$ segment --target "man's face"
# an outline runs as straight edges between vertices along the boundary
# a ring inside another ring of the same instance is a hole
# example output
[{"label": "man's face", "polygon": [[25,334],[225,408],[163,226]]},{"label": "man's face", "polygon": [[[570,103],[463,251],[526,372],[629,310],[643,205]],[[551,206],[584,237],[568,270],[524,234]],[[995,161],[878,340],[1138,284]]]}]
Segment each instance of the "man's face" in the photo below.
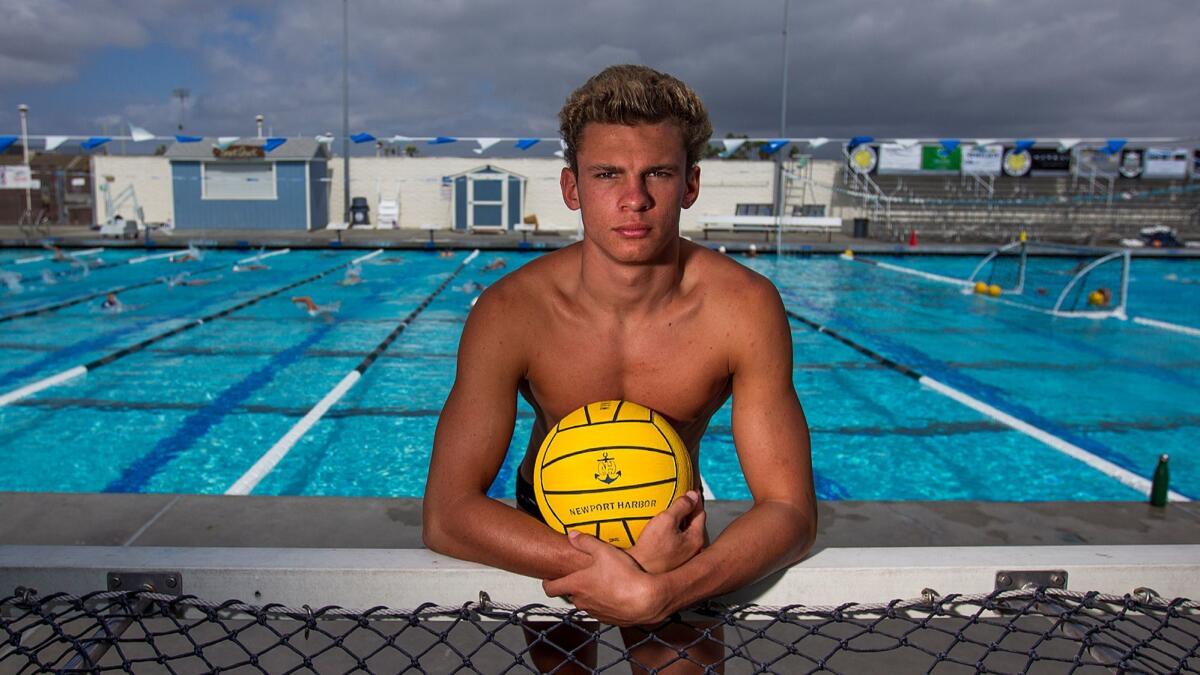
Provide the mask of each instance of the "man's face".
[{"label": "man's face", "polygon": [[654,262],[678,237],[680,209],[690,207],[699,195],[699,166],[688,167],[682,132],[674,122],[631,126],[591,123],[584,128],[576,153],[578,174],[564,167],[560,180],[565,203],[573,210],[581,210],[586,238],[612,259],[626,263]]}]

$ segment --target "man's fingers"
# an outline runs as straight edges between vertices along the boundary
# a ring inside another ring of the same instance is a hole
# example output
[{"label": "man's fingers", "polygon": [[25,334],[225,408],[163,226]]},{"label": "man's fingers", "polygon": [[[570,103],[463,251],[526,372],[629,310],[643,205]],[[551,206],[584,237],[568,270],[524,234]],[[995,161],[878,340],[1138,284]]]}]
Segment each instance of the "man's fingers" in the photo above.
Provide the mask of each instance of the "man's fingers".
[{"label": "man's fingers", "polygon": [[684,495],[677,497],[663,513],[669,516],[674,522],[679,523],[693,511],[698,501],[694,497],[692,492],[689,492]]},{"label": "man's fingers", "polygon": [[568,596],[572,594],[574,585],[572,578],[574,574],[556,579],[544,580],[542,585],[544,591],[548,597],[557,597]]},{"label": "man's fingers", "polygon": [[570,542],[575,548],[588,554],[594,556],[601,552],[605,547],[610,548],[611,546],[591,535],[573,530],[568,530],[568,538]]}]

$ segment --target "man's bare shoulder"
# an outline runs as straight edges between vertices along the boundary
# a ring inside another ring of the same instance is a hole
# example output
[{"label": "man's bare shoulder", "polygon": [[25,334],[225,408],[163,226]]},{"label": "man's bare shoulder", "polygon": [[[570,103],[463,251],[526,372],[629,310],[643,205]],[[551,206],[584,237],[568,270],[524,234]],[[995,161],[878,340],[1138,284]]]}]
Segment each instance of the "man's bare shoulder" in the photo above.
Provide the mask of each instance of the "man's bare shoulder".
[{"label": "man's bare shoulder", "polygon": [[518,329],[532,319],[545,315],[566,294],[561,281],[571,277],[568,273],[572,265],[578,266],[577,244],[538,257],[502,277],[483,292],[472,311],[469,320],[501,323],[514,329]]},{"label": "man's bare shoulder", "polygon": [[716,301],[720,308],[739,308],[743,311],[760,307],[765,303],[778,307],[780,302],[778,290],[768,278],[744,265],[729,256],[686,241],[683,252],[687,259],[683,283],[693,291],[700,290],[705,297]]}]

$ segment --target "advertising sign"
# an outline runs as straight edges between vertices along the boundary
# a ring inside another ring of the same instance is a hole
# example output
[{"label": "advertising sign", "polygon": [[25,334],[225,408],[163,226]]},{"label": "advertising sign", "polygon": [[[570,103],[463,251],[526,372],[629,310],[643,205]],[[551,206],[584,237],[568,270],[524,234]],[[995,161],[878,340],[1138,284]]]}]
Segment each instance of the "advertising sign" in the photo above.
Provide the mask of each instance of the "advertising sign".
[{"label": "advertising sign", "polygon": [[996,176],[1000,175],[1003,156],[1003,147],[999,145],[972,145],[965,148],[962,155],[962,173],[969,175]]},{"label": "advertising sign", "polygon": [[957,147],[949,153],[940,145],[926,145],[921,147],[921,172],[956,173],[960,171],[962,163],[962,147]]},{"label": "advertising sign", "polygon": [[897,144],[888,143],[880,145],[877,170],[878,174],[918,173],[921,169],[921,145],[902,146]]},{"label": "advertising sign", "polygon": [[0,189],[32,189],[39,186],[33,182],[31,168],[27,165],[9,165],[5,166],[0,166]]},{"label": "advertising sign", "polygon": [[1034,176],[1059,175],[1070,173],[1071,155],[1069,151],[1063,151],[1056,148],[1031,148],[1029,152],[1031,161],[1029,173]]},{"label": "advertising sign", "polygon": [[855,147],[850,153],[849,160],[850,169],[857,173],[866,174],[871,172],[876,168],[877,160],[877,154],[875,149],[871,146],[863,144]]},{"label": "advertising sign", "polygon": [[1143,151],[1140,149],[1126,149],[1121,152],[1120,157],[1119,172],[1122,177],[1133,179],[1138,177],[1142,174],[1143,168]]},{"label": "advertising sign", "polygon": [[1185,148],[1166,149],[1162,148],[1147,148],[1144,153],[1142,177],[1148,179],[1181,179],[1186,178],[1189,166],[1189,151]]},{"label": "advertising sign", "polygon": [[1032,163],[1031,157],[1029,151],[1023,150],[1018,152],[1014,148],[1010,148],[1005,153],[1002,166],[1004,173],[1009,176],[1016,177],[1026,176],[1029,173]]},{"label": "advertising sign", "polygon": [[1079,176],[1086,177],[1118,177],[1119,156],[1115,154],[1106,152],[1096,148],[1078,148],[1076,152],[1075,174]]},{"label": "advertising sign", "polygon": [[265,158],[265,152],[263,146],[253,145],[231,145],[223,149],[216,147],[212,147],[212,153],[215,158],[222,159],[250,159]]}]

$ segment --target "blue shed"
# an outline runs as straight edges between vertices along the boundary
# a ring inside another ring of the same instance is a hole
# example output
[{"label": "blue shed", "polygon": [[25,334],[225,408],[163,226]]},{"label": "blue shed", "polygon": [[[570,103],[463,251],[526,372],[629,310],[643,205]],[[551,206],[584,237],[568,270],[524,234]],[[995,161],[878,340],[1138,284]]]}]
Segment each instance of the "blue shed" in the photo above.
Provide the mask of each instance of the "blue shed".
[{"label": "blue shed", "polygon": [[173,144],[166,153],[171,169],[175,225],[178,229],[218,229],[311,230],[327,226],[329,214],[328,147],[314,139],[292,138],[280,144],[277,139],[245,138],[224,145],[211,137],[198,142]]},{"label": "blue shed", "polygon": [[511,230],[514,225],[522,222],[526,182],[527,177],[489,165],[449,176],[443,179],[453,183],[453,228],[457,230]]}]

